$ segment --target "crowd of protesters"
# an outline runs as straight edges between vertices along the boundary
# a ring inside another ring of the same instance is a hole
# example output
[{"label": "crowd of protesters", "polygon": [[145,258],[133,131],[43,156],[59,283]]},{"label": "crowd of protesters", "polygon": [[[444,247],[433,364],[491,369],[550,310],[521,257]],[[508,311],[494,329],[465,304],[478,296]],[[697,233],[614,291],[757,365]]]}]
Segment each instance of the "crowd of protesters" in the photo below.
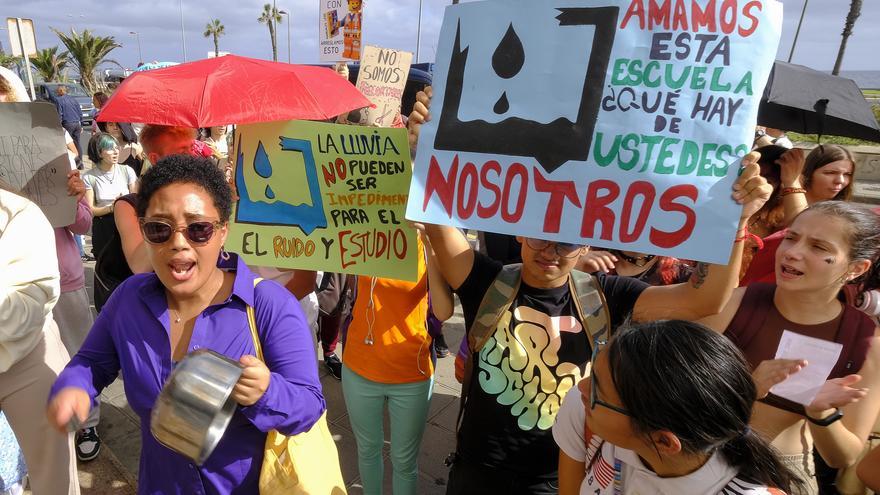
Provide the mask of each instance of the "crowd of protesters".
[{"label": "crowd of protesters", "polygon": [[[759,128],[730,196],[742,209],[727,265],[712,265],[643,253],[484,233],[476,250],[463,232],[450,226],[419,224],[417,281],[249,266],[224,248],[235,190],[230,186],[230,130],[226,125],[199,129],[102,121],[85,149],[92,167],[81,173],[81,151],[71,145],[68,193],[76,199],[75,223],[53,230],[39,209],[5,182],[0,183],[0,493],[22,488],[25,469],[34,494],[79,493],[76,464],[99,456],[99,394],[121,374],[129,403],[142,422],[139,493],[257,493],[267,431],[292,435],[309,430],[326,410],[316,358],[340,384],[357,445],[358,467],[364,494],[382,493],[385,408],[389,415],[393,494],[418,494],[418,456],[431,400],[436,360],[448,353],[439,326],[453,314],[457,295],[467,331],[456,359],[456,376],[463,386],[455,449],[449,456],[448,494],[825,494],[829,478],[856,471],[875,490],[880,454],[865,452],[880,412],[880,349],[876,344],[880,294],[880,215],[851,201],[855,159],[846,148],[823,144],[805,154],[776,129]],[[174,365],[198,348],[211,349],[238,361],[244,370],[231,396],[239,406],[214,453],[199,467],[159,443],[150,433],[150,411]],[[842,345],[840,359],[812,402],[804,406],[776,396],[770,389],[810,365],[805,360],[774,358],[785,330]],[[91,313],[78,236],[90,232],[96,262],[93,298],[98,318]],[[431,89],[426,86],[406,120],[411,146],[417,146],[420,126],[430,118]],[[8,71],[0,71],[0,102],[28,101],[21,81]],[[264,360],[246,332],[250,307],[255,313]],[[79,130],[64,118],[65,95],[59,94],[62,124],[77,144]],[[99,111],[108,96],[94,95]],[[351,113],[339,121],[357,124]]]}]

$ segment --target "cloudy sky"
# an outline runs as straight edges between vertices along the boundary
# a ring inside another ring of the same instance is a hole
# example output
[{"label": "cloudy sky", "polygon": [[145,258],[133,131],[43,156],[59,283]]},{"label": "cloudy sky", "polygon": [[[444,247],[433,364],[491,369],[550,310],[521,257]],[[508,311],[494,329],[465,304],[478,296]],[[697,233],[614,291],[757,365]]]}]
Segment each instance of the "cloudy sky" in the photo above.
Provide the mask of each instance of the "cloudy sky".
[{"label": "cloudy sky", "polygon": [[[89,28],[97,34],[113,36],[123,46],[110,53],[112,58],[127,67],[136,67],[138,60],[138,44],[132,31],[138,31],[144,60],[183,61],[181,10],[182,5],[187,58],[191,60],[205,57],[213,48],[211,40],[202,36],[206,23],[216,17],[225,25],[226,33],[220,40],[220,49],[247,56],[271,58],[271,46],[267,27],[257,22],[265,0],[46,0],[4,1],[2,15],[32,18],[35,22],[39,49],[61,44],[50,28],[62,30]],[[793,61],[822,70],[832,68],[838,50],[840,35],[849,4],[848,0],[812,0],[808,5]],[[366,43],[416,52],[420,0],[366,0],[364,30]],[[880,0],[867,0],[848,46],[842,70],[880,70],[880,58],[876,53],[880,40]],[[290,11],[290,35],[293,63],[318,62],[317,37],[319,0],[277,0],[277,7]],[[434,61],[436,41],[445,7],[451,0],[422,0],[420,62]],[[787,59],[804,0],[786,0],[783,34],[776,58]],[[287,19],[278,26],[279,60],[287,60]],[[6,50],[9,46],[7,30],[0,30],[0,41]]]}]

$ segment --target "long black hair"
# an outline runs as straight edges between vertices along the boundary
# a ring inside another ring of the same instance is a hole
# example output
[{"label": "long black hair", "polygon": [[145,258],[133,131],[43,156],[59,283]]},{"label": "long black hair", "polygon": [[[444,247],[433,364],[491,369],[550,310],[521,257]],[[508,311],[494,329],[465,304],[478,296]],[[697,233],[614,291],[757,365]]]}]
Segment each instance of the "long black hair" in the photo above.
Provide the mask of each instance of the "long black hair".
[{"label": "long black hair", "polygon": [[799,477],[782,464],[776,451],[748,426],[757,392],[747,363],[738,349],[726,338],[697,323],[677,320],[665,320],[621,327],[608,346],[610,374],[636,433],[647,438],[654,431],[669,431],[677,436],[685,453],[696,454],[711,454],[718,450],[728,464],[736,468],[741,479],[790,492],[801,484]]},{"label": "long black hair", "polygon": [[846,237],[848,244],[850,261],[865,260],[871,261],[872,265],[865,274],[864,274],[852,282],[858,284],[860,292],[880,288],[880,216],[866,206],[846,201],[836,201],[832,200],[815,203],[800,213],[815,212],[844,220],[850,227]]},{"label": "long black hair", "polygon": [[[120,131],[121,136],[124,143],[138,143],[138,137],[131,123],[117,122],[116,124]],[[107,133],[107,122],[98,122],[98,127],[101,132]]]}]

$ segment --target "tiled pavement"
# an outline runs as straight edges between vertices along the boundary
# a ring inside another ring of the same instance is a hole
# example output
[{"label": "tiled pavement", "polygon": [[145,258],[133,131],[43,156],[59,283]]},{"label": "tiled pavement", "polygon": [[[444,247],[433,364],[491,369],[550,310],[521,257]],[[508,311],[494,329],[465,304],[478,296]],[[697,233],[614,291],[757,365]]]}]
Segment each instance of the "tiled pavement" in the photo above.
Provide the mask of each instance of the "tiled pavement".
[{"label": "tiled pavement", "polygon": [[[121,380],[117,380],[102,393],[101,422],[98,427],[99,433],[104,442],[104,449],[97,460],[80,465],[80,481],[83,494],[134,494],[138,468],[140,445],[139,419],[128,406]],[[442,462],[454,446],[454,427],[457,415],[460,387],[454,378],[454,358],[452,354],[447,358],[438,360],[433,396],[419,458],[420,479],[418,493],[427,495],[444,494],[448,471]],[[337,443],[343,476],[352,494],[362,493],[358,476],[356,445],[344,404],[340,382],[328,375],[323,365],[319,362],[319,370],[328,409],[330,428]],[[444,325],[444,333],[451,350],[457,349],[464,332],[463,319],[458,306],[455,316]],[[388,447],[389,431],[386,419],[385,476],[384,493],[391,494],[391,466]],[[91,293],[93,263],[86,263],[87,290]]]}]

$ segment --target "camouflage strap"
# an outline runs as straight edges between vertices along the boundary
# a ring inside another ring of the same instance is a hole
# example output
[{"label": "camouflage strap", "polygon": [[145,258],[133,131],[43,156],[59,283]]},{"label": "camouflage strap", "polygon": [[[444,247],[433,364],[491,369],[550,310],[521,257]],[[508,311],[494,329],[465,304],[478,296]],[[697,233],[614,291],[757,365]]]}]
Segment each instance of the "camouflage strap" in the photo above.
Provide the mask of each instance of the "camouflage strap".
[{"label": "camouflage strap", "polygon": [[[457,442],[470,388],[475,357],[495,332],[498,323],[505,312],[509,310],[520,287],[522,264],[511,264],[503,267],[484,295],[472,325],[467,334],[469,350],[465,364],[460,401],[460,406],[456,424]],[[578,319],[587,335],[591,346],[597,338],[610,335],[610,315],[605,298],[596,278],[588,273],[572,270],[569,277],[569,286],[571,293],[575,295],[574,300]]]},{"label": "camouflage strap", "polygon": [[572,270],[569,281],[571,291],[576,296],[574,300],[578,314],[578,318],[587,334],[591,345],[597,339],[603,337],[608,338],[610,334],[610,314],[604,294],[598,284],[598,280],[590,274],[576,270]]}]

